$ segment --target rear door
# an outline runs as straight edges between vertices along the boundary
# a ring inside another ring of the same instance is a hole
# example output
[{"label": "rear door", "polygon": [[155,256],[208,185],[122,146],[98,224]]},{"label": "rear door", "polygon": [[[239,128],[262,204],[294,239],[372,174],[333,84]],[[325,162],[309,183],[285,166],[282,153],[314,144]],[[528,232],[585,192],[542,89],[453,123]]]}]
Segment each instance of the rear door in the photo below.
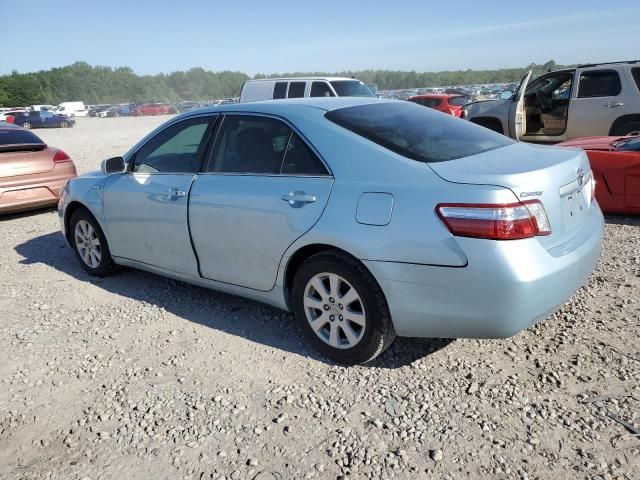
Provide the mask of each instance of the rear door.
[{"label": "rear door", "polygon": [[126,258],[171,271],[198,277],[197,261],[190,240],[187,213],[190,187],[200,167],[215,116],[201,116],[180,121],[169,126],[154,136],[136,152],[132,160],[129,172],[110,176],[104,188],[104,210],[110,249],[114,256]]},{"label": "rear door", "polygon": [[314,225],[320,217],[328,200],[333,182],[332,176],[320,158],[298,133],[282,120],[267,116],[229,114],[224,119],[218,132],[206,172],[198,176],[192,187],[189,212],[189,221],[194,247],[200,262],[200,275],[209,279],[265,291],[271,290],[274,286],[280,261],[287,248]]},{"label": "rear door", "polygon": [[633,158],[631,159],[626,171],[625,183],[626,201],[627,208],[640,212],[640,153],[633,154]]},{"label": "rear door", "polygon": [[515,98],[510,106],[509,117],[509,131],[511,137],[517,140],[525,134],[526,132],[525,92],[532,73],[530,70],[522,79]]},{"label": "rear door", "polygon": [[629,88],[625,89],[619,73],[616,69],[592,69],[578,70],[576,74],[577,84],[571,99],[569,108],[566,135],[568,139],[592,136],[604,136],[609,135],[609,131],[614,121],[625,113]]}]

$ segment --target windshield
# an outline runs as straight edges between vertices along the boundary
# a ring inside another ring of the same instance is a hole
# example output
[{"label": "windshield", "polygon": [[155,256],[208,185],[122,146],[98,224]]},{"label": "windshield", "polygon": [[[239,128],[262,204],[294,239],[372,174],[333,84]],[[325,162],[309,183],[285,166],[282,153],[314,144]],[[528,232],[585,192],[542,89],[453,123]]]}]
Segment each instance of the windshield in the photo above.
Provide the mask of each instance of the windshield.
[{"label": "windshield", "polygon": [[365,97],[371,97],[375,96],[371,90],[367,86],[361,82],[356,80],[347,80],[343,81],[334,81],[330,82],[336,92],[338,96]]},{"label": "windshield", "polygon": [[632,138],[627,138],[612,142],[612,146],[613,146],[619,151],[627,151],[640,152],[640,137],[630,137]]},{"label": "windshield", "polygon": [[443,115],[431,109],[422,107],[411,102],[383,102],[337,109],[326,113],[326,118],[339,125],[371,141],[405,157],[428,163],[446,161],[473,155],[513,144],[513,140],[467,121]]}]

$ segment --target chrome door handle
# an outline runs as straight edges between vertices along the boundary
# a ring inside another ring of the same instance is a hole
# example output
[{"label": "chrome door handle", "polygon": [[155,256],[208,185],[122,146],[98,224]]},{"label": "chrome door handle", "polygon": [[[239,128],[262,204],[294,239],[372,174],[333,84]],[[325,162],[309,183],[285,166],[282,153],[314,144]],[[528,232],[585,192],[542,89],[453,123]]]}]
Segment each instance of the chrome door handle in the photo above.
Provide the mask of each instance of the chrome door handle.
[{"label": "chrome door handle", "polygon": [[620,102],[610,102],[604,105],[608,107],[609,108],[613,108],[620,107],[624,106],[624,103]]},{"label": "chrome door handle", "polygon": [[185,197],[187,192],[176,189],[173,188],[168,190],[168,197],[178,198],[179,197]]},{"label": "chrome door handle", "polygon": [[316,196],[307,194],[303,191],[293,191],[288,194],[283,196],[281,200],[288,201],[291,206],[301,203],[311,203],[316,202],[317,199]]}]

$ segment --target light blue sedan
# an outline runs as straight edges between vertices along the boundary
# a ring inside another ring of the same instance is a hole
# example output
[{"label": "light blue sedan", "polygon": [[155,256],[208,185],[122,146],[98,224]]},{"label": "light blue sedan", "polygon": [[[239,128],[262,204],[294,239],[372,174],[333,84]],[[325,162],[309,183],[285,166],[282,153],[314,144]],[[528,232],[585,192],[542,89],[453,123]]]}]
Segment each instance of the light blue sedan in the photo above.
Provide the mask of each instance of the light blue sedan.
[{"label": "light blue sedan", "polygon": [[105,160],[100,171],[70,180],[59,204],[60,228],[85,269],[98,277],[112,272],[119,264],[261,301],[293,312],[306,337],[317,350],[336,361],[354,364],[370,361],[390,346],[396,336],[496,338],[510,336],[549,316],[579,288],[594,269],[602,244],[603,217],[593,197],[594,183],[587,158],[583,151],[520,144],[477,125],[407,102],[349,98],[316,98],[229,105],[192,111],[173,118],[147,136],[122,157]]}]

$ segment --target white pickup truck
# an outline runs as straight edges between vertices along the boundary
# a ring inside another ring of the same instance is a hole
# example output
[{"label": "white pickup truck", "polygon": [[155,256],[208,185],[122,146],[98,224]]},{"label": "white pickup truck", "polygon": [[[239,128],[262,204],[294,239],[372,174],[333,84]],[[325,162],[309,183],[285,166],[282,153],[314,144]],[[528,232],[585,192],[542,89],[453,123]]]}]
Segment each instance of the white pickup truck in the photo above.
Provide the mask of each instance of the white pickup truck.
[{"label": "white pickup truck", "polygon": [[618,136],[640,133],[640,61],[623,62],[583,65],[573,68],[546,73],[530,81],[531,71],[523,78],[517,92],[503,91],[499,99],[476,102],[465,105],[461,117],[516,139],[531,142],[552,143],[589,136]]}]

